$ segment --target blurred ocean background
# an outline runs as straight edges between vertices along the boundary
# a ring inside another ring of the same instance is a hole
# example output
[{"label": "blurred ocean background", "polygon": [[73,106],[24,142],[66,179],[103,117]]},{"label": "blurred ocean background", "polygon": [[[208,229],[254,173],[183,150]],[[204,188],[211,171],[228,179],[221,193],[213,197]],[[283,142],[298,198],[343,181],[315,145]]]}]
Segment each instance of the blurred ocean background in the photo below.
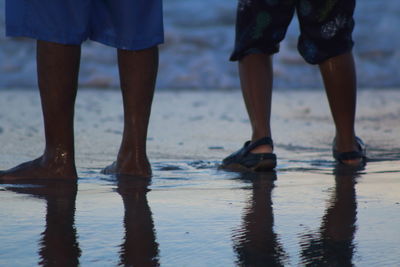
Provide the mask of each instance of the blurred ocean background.
[{"label": "blurred ocean background", "polygon": [[[160,69],[158,83],[158,88],[189,89],[219,89],[239,87],[236,64],[228,61],[229,56],[233,47],[235,19],[237,0],[164,0],[165,37],[166,41],[161,47]],[[400,0],[361,0],[357,2],[356,17],[356,28],[353,36],[356,43],[354,52],[358,69],[358,83],[361,88],[400,87]],[[19,38],[13,39],[5,37],[5,0],[0,0],[0,88],[19,87],[36,87],[35,46],[32,40]],[[286,38],[281,45],[281,51],[275,58],[275,88],[318,88],[322,86],[317,67],[307,65],[299,55],[296,49],[298,33],[298,24],[296,18],[290,26]],[[81,86],[90,87],[115,88],[119,86],[115,50],[93,42],[86,42],[83,49],[80,82]]]}]

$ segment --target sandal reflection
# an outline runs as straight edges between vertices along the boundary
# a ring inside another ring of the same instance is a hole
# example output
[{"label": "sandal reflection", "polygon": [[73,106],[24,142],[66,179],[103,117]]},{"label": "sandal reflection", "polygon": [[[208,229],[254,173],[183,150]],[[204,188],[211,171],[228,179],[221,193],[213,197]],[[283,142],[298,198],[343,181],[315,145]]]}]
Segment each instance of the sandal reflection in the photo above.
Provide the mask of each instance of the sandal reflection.
[{"label": "sandal reflection", "polygon": [[68,266],[79,266],[79,259],[81,252],[77,239],[76,229],[74,225],[75,207],[75,203],[77,191],[77,186],[76,182],[62,181],[47,181],[43,180],[28,184],[20,184],[6,186],[5,189],[21,194],[26,194],[36,198],[44,199],[46,202],[46,224],[45,229],[39,242],[39,250],[40,260],[38,264],[41,266],[55,266],[59,267]]},{"label": "sandal reflection", "polygon": [[117,185],[117,192],[121,195],[124,205],[125,212],[124,217],[125,236],[120,251],[120,266],[148,267],[159,266],[158,249],[158,244],[156,240],[154,225],[151,212],[146,195],[149,190],[148,187],[150,184],[150,179],[146,178],[139,178],[125,177],[119,174]]},{"label": "sandal reflection", "polygon": [[276,179],[276,172],[268,173],[252,173],[244,174],[238,179],[251,184],[252,195],[244,212],[243,221],[241,228],[233,233],[234,249],[236,253],[238,266],[285,266],[287,255],[279,242],[279,238],[274,232],[274,219],[271,194],[274,187],[274,182]]},{"label": "sandal reflection", "polygon": [[355,249],[354,238],[356,230],[357,211],[357,207],[355,186],[359,170],[349,167],[338,165],[335,171],[335,187],[326,212],[322,219],[321,226],[317,233],[308,234],[301,236],[301,257],[302,263],[306,266],[354,266],[353,262],[353,257]]}]

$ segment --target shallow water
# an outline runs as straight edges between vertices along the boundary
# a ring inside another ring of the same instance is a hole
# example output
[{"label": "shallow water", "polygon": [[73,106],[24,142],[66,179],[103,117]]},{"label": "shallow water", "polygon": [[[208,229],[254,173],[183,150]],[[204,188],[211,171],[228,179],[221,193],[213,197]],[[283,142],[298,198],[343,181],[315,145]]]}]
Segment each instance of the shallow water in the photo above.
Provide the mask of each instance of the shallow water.
[{"label": "shallow water", "polygon": [[333,162],[327,161],[316,166],[315,162],[307,160],[301,163],[281,162],[276,173],[252,174],[237,174],[216,169],[217,162],[179,161],[153,162],[154,176],[151,182],[123,178],[117,179],[99,174],[100,169],[80,169],[78,185],[71,183],[37,183],[33,186],[27,185],[1,185],[0,199],[1,203],[0,236],[2,242],[0,262],[1,266],[92,266],[303,266],[400,266],[398,259],[400,252],[400,208],[399,187],[400,159],[393,161],[370,162],[365,169],[357,171],[335,167]]}]

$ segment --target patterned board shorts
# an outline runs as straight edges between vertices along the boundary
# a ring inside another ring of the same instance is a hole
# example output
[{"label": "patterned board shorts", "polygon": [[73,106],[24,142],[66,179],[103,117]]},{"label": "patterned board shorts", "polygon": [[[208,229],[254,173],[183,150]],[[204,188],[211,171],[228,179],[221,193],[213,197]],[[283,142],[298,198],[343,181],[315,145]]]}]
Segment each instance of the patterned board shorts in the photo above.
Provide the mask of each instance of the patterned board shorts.
[{"label": "patterned board shorts", "polygon": [[279,44],[283,39],[296,10],[300,26],[300,36],[298,42],[298,49],[300,53],[306,61],[312,64],[318,64],[332,57],[349,52],[353,46],[352,33],[354,26],[354,22],[353,15],[355,7],[355,0],[239,0],[237,15],[235,48],[231,58],[232,61],[239,60],[248,54],[259,53],[273,54],[279,52]]},{"label": "patterned board shorts", "polygon": [[87,39],[93,40],[113,47],[130,50],[138,50],[148,48],[163,42],[164,38],[163,29],[162,0],[28,0],[6,0],[6,35],[15,37],[22,36],[52,42],[64,44],[80,44]]}]

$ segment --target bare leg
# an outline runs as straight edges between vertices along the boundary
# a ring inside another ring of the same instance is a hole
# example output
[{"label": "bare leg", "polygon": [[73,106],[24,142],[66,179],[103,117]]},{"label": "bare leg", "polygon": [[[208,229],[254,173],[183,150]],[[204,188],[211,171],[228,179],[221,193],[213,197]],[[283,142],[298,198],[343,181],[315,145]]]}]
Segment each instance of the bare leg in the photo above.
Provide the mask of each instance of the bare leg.
[{"label": "bare leg", "polygon": [[122,141],[118,156],[116,161],[102,171],[107,174],[122,174],[136,176],[151,176],[151,168],[146,153],[146,143],[148,126],[156,79],[158,67],[158,47],[154,47],[147,49],[138,51],[118,50],[118,58],[122,91],[124,108],[124,129]]},{"label": "bare leg", "polygon": [[[255,141],[263,137],[271,137],[270,121],[271,111],[272,87],[273,81],[272,61],[272,57],[266,54],[251,54],[243,58],[239,63],[239,72],[243,96],[252,127],[252,141]],[[255,148],[252,152],[255,153],[271,153],[273,148],[268,145],[262,145]]]},{"label": "bare leg", "polygon": [[77,88],[77,83],[79,70],[80,52],[80,46],[72,45],[64,45],[41,41],[37,41],[37,62],[38,78],[44,122],[46,146],[43,155],[37,159],[17,166],[9,170],[0,172],[0,180],[11,180],[41,178],[77,178],[77,175],[74,160],[74,141],[73,128],[74,106]]},{"label": "bare leg", "polygon": [[[354,60],[351,53],[347,53],[329,59],[320,64],[320,70],[323,78],[328,99],[331,111],[336,128],[336,149],[341,152],[355,151],[358,149],[355,139],[355,132],[354,128],[356,108],[356,76]],[[346,160],[345,163],[350,164],[359,164],[362,159],[357,159],[353,160]]]}]

